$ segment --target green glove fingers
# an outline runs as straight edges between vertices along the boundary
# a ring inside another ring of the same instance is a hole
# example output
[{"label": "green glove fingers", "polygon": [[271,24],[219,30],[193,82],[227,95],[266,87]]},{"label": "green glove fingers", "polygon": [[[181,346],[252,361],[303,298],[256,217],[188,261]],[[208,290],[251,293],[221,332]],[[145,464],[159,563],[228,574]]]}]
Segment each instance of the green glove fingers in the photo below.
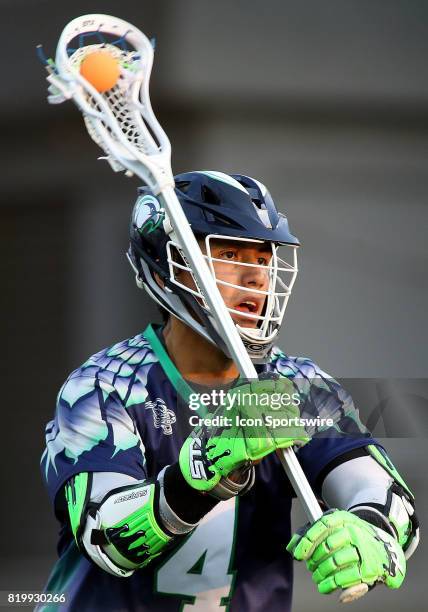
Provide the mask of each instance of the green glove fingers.
[{"label": "green glove fingers", "polygon": [[361,583],[372,585],[381,581],[391,588],[399,588],[404,579],[406,566],[402,548],[392,536],[349,512],[334,510],[327,513],[312,525],[306,526],[292,538],[286,549],[298,560],[305,560],[320,593],[327,594],[338,588],[345,588]]},{"label": "green glove fingers", "polygon": [[330,531],[331,535],[328,536],[326,540],[326,548],[331,552],[338,550],[340,550],[346,546],[351,542],[351,539],[349,531],[347,528],[342,527],[342,524],[334,528],[329,529],[335,529],[334,531]]},{"label": "green glove fingers", "polygon": [[358,567],[354,566],[339,571],[318,583],[318,589],[321,594],[329,594],[338,588],[345,589],[365,581],[361,579],[361,576]]},{"label": "green glove fingers", "polygon": [[[252,461],[258,461],[277,448],[275,440],[270,435],[268,431],[264,428],[257,431],[251,431],[251,436],[243,438],[243,442],[246,448],[248,459]],[[293,443],[290,440],[290,445]]]},{"label": "green glove fingers", "polygon": [[350,541],[348,532],[341,528],[343,525],[343,518],[326,513],[317,521],[311,525],[307,524],[301,531],[295,534],[287,547],[288,552],[292,553],[295,559],[299,561],[309,561],[318,563],[333,551],[346,545]]},{"label": "green glove fingers", "polygon": [[351,541],[350,535],[347,529],[343,528],[340,528],[325,539],[320,541],[320,542],[314,549],[312,554],[306,557],[306,564],[309,571],[313,571],[325,560],[332,556],[337,551],[339,552],[347,548]]},{"label": "green glove fingers", "polygon": [[312,555],[316,548],[318,540],[321,542],[321,538],[325,531],[325,525],[320,521],[318,521],[311,526],[312,531],[304,531],[307,527],[302,529],[302,531],[295,534],[293,536],[287,547],[287,551],[291,553],[297,561],[303,561],[307,559]]},{"label": "green glove fingers", "polygon": [[328,577],[332,574],[337,572],[339,568],[345,567],[359,561],[359,555],[356,548],[352,546],[345,546],[345,547],[334,553],[318,564],[313,564],[309,560],[307,563],[309,570],[313,572],[313,580],[318,584]]},{"label": "green glove fingers", "polygon": [[328,545],[326,541],[321,541],[319,545],[315,547],[312,547],[313,553],[310,555],[305,557],[307,567],[310,571],[314,571],[314,570],[322,560],[326,559],[331,554],[331,550]]}]

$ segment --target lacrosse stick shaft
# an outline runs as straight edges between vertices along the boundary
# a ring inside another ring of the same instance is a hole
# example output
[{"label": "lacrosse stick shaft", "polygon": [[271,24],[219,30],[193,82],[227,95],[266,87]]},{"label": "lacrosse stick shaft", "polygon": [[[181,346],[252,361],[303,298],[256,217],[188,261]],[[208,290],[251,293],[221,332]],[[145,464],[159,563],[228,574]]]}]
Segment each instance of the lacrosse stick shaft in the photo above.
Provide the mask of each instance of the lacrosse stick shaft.
[{"label": "lacrosse stick shaft", "polygon": [[286,448],[281,451],[279,458],[284,469],[296,493],[309,520],[312,524],[322,516],[322,511],[319,504],[294,452],[292,448]]}]

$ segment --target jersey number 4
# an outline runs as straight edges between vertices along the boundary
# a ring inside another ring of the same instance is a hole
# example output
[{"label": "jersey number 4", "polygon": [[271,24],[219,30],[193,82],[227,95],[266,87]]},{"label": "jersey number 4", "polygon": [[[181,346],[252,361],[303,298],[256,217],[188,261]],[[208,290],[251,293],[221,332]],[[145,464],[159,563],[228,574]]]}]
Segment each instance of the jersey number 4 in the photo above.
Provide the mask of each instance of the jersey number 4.
[{"label": "jersey number 4", "polygon": [[182,605],[179,609],[185,612],[213,612],[228,604],[230,600],[234,577],[231,569],[234,548],[237,513],[237,502],[235,498],[224,502],[220,502],[201,522],[198,526],[183,543],[158,569],[155,580],[157,593],[164,595],[174,595],[182,598]]}]

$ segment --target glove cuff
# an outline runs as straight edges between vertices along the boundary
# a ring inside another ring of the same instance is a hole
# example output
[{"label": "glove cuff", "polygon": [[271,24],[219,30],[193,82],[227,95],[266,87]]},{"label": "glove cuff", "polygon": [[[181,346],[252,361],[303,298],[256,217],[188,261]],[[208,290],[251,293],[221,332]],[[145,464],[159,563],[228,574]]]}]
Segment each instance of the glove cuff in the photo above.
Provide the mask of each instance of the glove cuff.
[{"label": "glove cuff", "polygon": [[382,514],[379,510],[372,506],[368,505],[359,505],[349,509],[349,513],[350,511],[361,519],[385,531],[391,535],[397,540],[397,535],[392,525],[386,516]]},{"label": "glove cuff", "polygon": [[167,466],[162,469],[157,478],[160,487],[159,502],[159,514],[162,522],[169,532],[175,535],[184,535],[188,533],[197,526],[198,523],[192,524],[185,521],[178,516],[169,505],[166,499],[164,489],[164,479],[165,471],[170,466]]},{"label": "glove cuff", "polygon": [[234,472],[240,472],[243,479],[243,482],[238,483],[227,477],[222,477],[215,487],[208,492],[208,494],[218,500],[223,501],[239,495],[243,495],[250,490],[254,483],[255,477],[255,472],[254,465],[248,465]]}]

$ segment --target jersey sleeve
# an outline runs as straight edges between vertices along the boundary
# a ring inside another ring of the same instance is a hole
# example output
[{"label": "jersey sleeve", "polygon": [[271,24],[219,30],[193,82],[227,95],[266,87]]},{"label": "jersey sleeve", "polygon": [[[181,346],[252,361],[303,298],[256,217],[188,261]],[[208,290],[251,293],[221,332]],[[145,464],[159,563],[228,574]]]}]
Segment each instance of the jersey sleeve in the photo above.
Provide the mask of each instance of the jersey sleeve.
[{"label": "jersey sleeve", "polygon": [[[319,494],[319,485],[318,478],[328,464],[341,455],[355,449],[367,446],[372,444],[380,446],[365,426],[360,419],[359,412],[355,405],[351,396],[338,382],[309,359],[303,358],[279,358],[276,363],[276,370],[279,374],[290,378],[300,397],[300,414],[307,424],[306,428],[312,440],[296,452],[301,465],[313,489]],[[332,421],[333,425],[327,425],[327,419]]]},{"label": "jersey sleeve", "polygon": [[101,378],[96,368],[89,368],[83,373],[72,374],[61,389],[58,396],[55,417],[46,427],[46,448],[41,461],[42,472],[52,501],[63,484],[72,476],[80,472],[117,472],[139,479],[146,478],[144,446],[134,421],[126,410],[114,386]]}]

